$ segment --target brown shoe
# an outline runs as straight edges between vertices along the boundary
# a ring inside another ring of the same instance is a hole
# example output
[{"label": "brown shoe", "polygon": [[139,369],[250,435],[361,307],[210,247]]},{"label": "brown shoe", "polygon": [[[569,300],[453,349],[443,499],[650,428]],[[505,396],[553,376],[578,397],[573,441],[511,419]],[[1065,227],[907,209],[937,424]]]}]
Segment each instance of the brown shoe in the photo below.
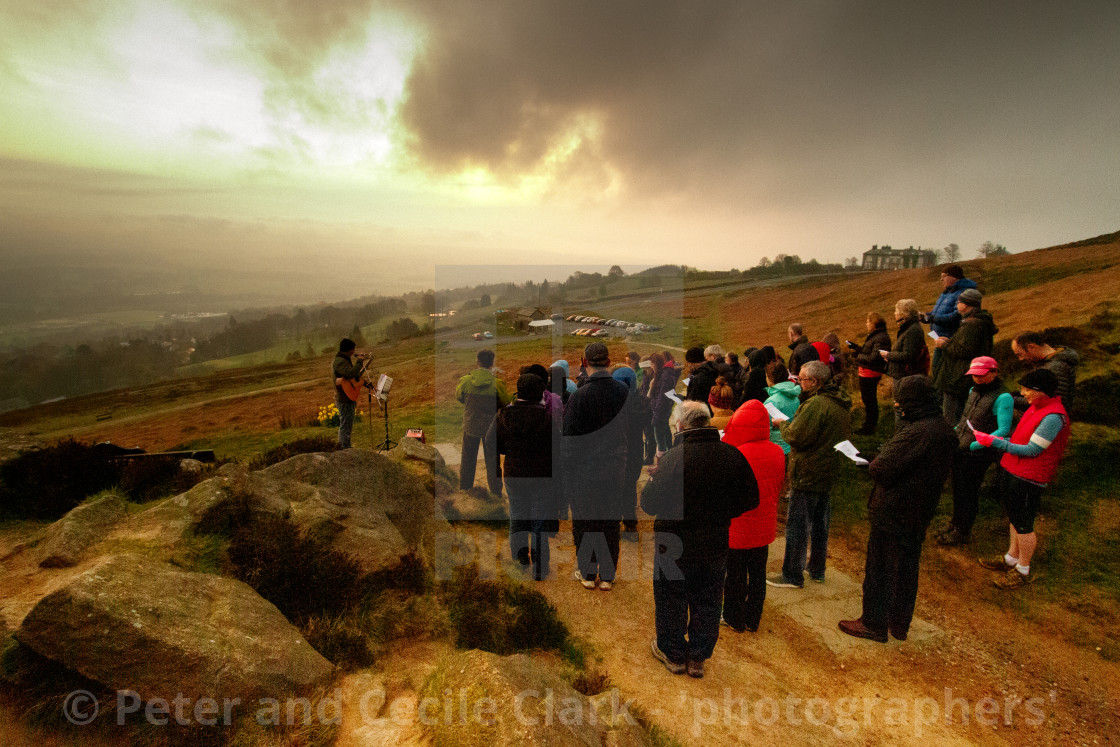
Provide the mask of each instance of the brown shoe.
[{"label": "brown shoe", "polygon": [[657,639],[651,640],[651,652],[654,657],[663,664],[670,673],[675,674],[681,674],[685,672],[687,668],[685,664],[672,661],[657,645]]},{"label": "brown shoe", "polygon": [[1035,579],[1035,574],[1023,574],[1014,568],[1010,568],[1005,575],[996,578],[993,582],[996,587],[1006,590],[1012,590],[1024,587],[1032,583]]},{"label": "brown shoe", "polygon": [[981,566],[987,569],[997,571],[1005,571],[1013,568],[1007,564],[1003,555],[999,555],[985,558],[980,558],[978,561]]},{"label": "brown shoe", "polygon": [[687,663],[687,674],[691,677],[699,679],[704,677],[705,671],[705,666],[704,661],[689,660]]},{"label": "brown shoe", "polygon": [[877,632],[866,627],[861,619],[855,620],[845,620],[838,623],[839,629],[843,632],[854,637],[866,639],[882,643],[886,643],[888,639],[887,631]]}]

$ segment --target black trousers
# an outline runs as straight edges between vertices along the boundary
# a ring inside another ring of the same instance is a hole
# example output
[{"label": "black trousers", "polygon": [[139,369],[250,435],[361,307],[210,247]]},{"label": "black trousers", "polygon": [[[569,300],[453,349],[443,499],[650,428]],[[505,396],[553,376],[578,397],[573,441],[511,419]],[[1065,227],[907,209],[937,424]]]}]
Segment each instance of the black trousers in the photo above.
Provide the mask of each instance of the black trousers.
[{"label": "black trousers", "polygon": [[730,549],[727,558],[727,571],[724,588],[723,601],[723,617],[731,627],[738,631],[748,630],[756,631],[759,626],[766,594],[766,585],[765,580],[769,546],[747,549]]},{"label": "black trousers", "polygon": [[890,632],[899,638],[908,632],[915,608],[919,577],[919,564],[924,533],[916,536],[892,532],[873,525],[869,536],[863,587],[863,608],[862,621],[867,628],[877,632]]},{"label": "black trousers", "polygon": [[986,472],[1002,453],[989,448],[977,451],[965,450],[958,450],[954,456],[951,479],[953,495],[953,508],[952,525],[964,535],[969,535],[979,511],[980,491]]},{"label": "black trousers", "polygon": [[873,431],[877,428],[879,417],[878,386],[881,377],[859,377],[860,394],[865,410],[863,425],[860,430]]},{"label": "black trousers", "polygon": [[577,566],[583,578],[591,580],[598,576],[601,581],[614,581],[618,563],[620,544],[620,520],[582,519],[572,519],[573,539],[577,554]]}]

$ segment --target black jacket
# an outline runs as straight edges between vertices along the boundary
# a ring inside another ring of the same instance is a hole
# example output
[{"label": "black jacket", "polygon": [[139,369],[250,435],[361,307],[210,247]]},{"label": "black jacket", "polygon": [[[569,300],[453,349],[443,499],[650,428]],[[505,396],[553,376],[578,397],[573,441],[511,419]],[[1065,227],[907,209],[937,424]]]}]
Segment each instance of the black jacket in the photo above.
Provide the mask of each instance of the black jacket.
[{"label": "black jacket", "polygon": [[890,351],[892,346],[890,337],[885,321],[880,320],[869,334],[856,356],[857,364],[862,367],[882,374],[887,372],[887,362],[879,355],[880,351]]},{"label": "black jacket", "polygon": [[511,404],[498,411],[486,437],[488,441],[496,443],[498,453],[505,455],[503,473],[506,478],[529,477],[552,477],[553,444],[557,442],[559,424],[553,422],[549,408],[541,404],[516,400]]},{"label": "black jacket", "polygon": [[897,385],[896,400],[902,410],[899,429],[869,466],[869,472],[875,483],[868,505],[869,517],[872,527],[921,541],[936,511],[942,488],[949,473],[958,443],[957,435],[942,416],[940,397],[927,376],[904,377]]},{"label": "black jacket", "polygon": [[806,342],[797,346],[791,354],[788,367],[790,374],[796,376],[799,372],[802,365],[810,361],[819,361],[820,357],[816,349],[810,343]]},{"label": "black jacket", "polygon": [[711,388],[715,385],[717,377],[723,374],[713,361],[706,361],[691,373],[687,387],[685,399],[699,401],[707,403]]},{"label": "black jacket", "polygon": [[717,429],[710,427],[686,430],[677,436],[673,447],[663,456],[656,472],[647,483],[641,495],[641,505],[644,511],[656,517],[653,530],[678,536],[683,544],[682,559],[689,560],[715,557],[727,551],[729,526],[732,519],[759,506],[758,486],[749,462],[738,449],[721,441]]},{"label": "black jacket", "polygon": [[571,498],[574,518],[609,519],[620,504],[627,463],[629,427],[628,413],[623,413],[629,393],[627,385],[615,379],[607,371],[596,371],[589,376],[587,383],[572,394],[564,410],[563,441],[564,486]]},{"label": "black jacket", "polygon": [[761,350],[750,353],[749,360],[750,368],[743,391],[741,403],[751,400],[757,400],[764,403],[769,396],[766,390],[766,378],[765,374],[766,358],[765,353]]},{"label": "black jacket", "polygon": [[897,335],[897,345],[889,352],[887,372],[892,379],[901,379],[909,375],[908,367],[916,364],[921,356],[921,349],[926,347],[924,331],[916,315],[902,322],[899,327]]}]

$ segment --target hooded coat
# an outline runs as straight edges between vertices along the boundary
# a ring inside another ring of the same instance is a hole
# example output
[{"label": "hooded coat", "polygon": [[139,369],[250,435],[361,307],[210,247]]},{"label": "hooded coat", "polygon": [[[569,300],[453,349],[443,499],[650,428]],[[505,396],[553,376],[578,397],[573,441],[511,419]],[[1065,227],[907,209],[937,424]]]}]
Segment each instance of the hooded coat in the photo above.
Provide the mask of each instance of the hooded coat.
[{"label": "hooded coat", "polygon": [[801,395],[802,402],[792,420],[779,423],[779,429],[783,438],[791,447],[788,463],[789,488],[802,492],[827,493],[831,488],[841,455],[833,446],[850,438],[850,412],[853,401],[834,379],[812,392]]},{"label": "hooded coat", "polygon": [[[787,417],[792,419],[800,405],[801,386],[796,383],[788,380],[777,383],[773,386],[767,388],[768,397],[763,404],[772,404]],[[779,429],[775,427],[771,432],[770,441],[781,448],[787,456],[790,452],[790,446],[782,437]]]},{"label": "hooded coat", "polygon": [[563,370],[563,376],[565,380],[565,388],[568,394],[562,398],[566,404],[568,396],[575,392],[577,388],[576,383],[570,379],[570,366],[567,360],[560,359],[552,363],[549,369],[558,367]]},{"label": "hooded coat", "polygon": [[737,449],[721,441],[716,428],[706,427],[686,430],[676,436],[673,447],[663,455],[657,470],[642,490],[641,507],[647,513],[656,517],[654,532],[677,535],[683,546],[680,561],[709,560],[727,552],[730,521],[736,517],[757,507],[759,503],[758,487],[750,464]]},{"label": "hooded coat", "polygon": [[651,408],[652,422],[668,419],[675,403],[665,395],[675,391],[679,376],[678,370],[667,365],[661,369],[659,376],[650,380],[649,399]]},{"label": "hooded coat", "polygon": [[893,379],[901,379],[909,375],[908,367],[915,365],[921,356],[922,349],[926,349],[928,356],[924,334],[917,315],[900,322],[894,348],[889,352],[887,360],[888,364],[887,373]]},{"label": "hooded coat", "polygon": [[762,350],[752,351],[748,358],[750,367],[742,394],[742,402],[753,400],[763,401],[767,398],[766,387],[766,378],[765,369],[767,364],[766,355]]},{"label": "hooded coat", "polygon": [[636,483],[640,476],[644,457],[643,437],[646,426],[651,422],[651,412],[648,399],[638,391],[637,377],[632,368],[624,366],[613,373],[612,378],[627,385],[629,394],[623,410],[626,420],[627,456],[625,480]]},{"label": "hooded coat", "polygon": [[875,484],[868,505],[870,523],[874,529],[882,529],[894,534],[921,540],[936,511],[942,488],[950,470],[958,441],[956,434],[942,416],[940,398],[927,376],[917,375],[903,378],[898,384],[896,395],[897,407],[901,408],[900,425],[891,441],[886,444],[867,468]]},{"label": "hooded coat", "polygon": [[938,364],[932,372],[932,383],[935,389],[960,397],[966,396],[973,382],[966,374],[972,360],[977,357],[991,355],[994,336],[998,330],[989,311],[982,309],[978,309],[963,319],[947,345],[941,349]]},{"label": "hooded coat", "polygon": [[758,507],[744,513],[732,520],[729,529],[729,548],[734,549],[749,549],[769,545],[776,537],[777,505],[782,485],[785,479],[785,455],[780,447],[770,441],[770,419],[765,407],[755,399],[745,403],[736,411],[724,432],[723,441],[737,448],[747,458],[758,486],[759,502]]},{"label": "hooded coat", "polygon": [[499,408],[509,405],[513,400],[504,383],[495,377],[489,369],[477,368],[460,378],[455,392],[457,400],[465,405],[463,420],[463,431],[465,435],[480,437],[484,437]]}]

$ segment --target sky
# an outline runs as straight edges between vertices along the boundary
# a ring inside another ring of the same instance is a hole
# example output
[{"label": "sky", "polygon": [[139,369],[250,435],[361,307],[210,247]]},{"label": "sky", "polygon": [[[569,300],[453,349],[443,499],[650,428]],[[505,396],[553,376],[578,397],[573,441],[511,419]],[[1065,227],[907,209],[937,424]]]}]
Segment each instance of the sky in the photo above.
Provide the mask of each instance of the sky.
[{"label": "sky", "polygon": [[151,287],[168,291],[185,278],[215,288],[267,285],[295,297],[340,298],[434,287],[463,265],[576,266],[686,264],[707,269],[746,268],[782,252],[835,263],[880,244],[939,248],[957,242],[967,258],[987,239],[1023,251],[1116,231],[1120,190],[1120,2],[1049,3],[1003,0],[923,3],[806,1],[756,2],[389,0],[0,0],[0,267],[144,268]]}]

